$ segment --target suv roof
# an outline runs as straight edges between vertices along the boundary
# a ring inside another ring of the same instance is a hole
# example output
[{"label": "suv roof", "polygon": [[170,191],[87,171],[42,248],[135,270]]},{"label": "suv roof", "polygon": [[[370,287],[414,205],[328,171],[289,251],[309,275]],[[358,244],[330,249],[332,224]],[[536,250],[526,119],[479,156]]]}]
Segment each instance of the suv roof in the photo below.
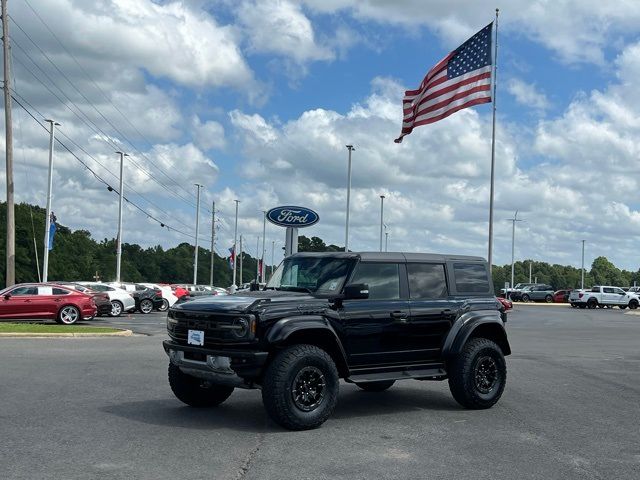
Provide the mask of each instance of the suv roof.
[{"label": "suv roof", "polygon": [[398,261],[402,262],[433,261],[441,262],[452,261],[464,261],[485,262],[484,258],[476,256],[470,256],[447,254],[439,254],[403,252],[300,252],[293,255],[297,256],[324,257],[343,258],[359,258],[364,261]]}]

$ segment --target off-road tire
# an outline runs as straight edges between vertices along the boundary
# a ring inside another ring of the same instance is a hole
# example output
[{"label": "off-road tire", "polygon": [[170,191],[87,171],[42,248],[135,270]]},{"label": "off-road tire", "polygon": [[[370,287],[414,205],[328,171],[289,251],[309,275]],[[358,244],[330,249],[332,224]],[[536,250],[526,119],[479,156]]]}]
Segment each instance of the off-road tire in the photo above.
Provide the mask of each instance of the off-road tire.
[{"label": "off-road tire", "polygon": [[168,370],[168,376],[170,387],[177,398],[184,403],[192,407],[200,408],[204,408],[217,406],[224,402],[232,393],[234,389],[233,387],[222,385],[211,384],[202,379],[183,373],[178,366],[170,363]]},{"label": "off-road tire", "polygon": [[363,390],[369,392],[381,392],[386,390],[393,386],[395,382],[394,380],[390,380],[386,381],[380,381],[360,383],[356,383],[357,386]]},{"label": "off-road tire", "polygon": [[140,301],[139,308],[140,312],[144,314],[148,314],[152,312],[153,310],[153,301],[149,299],[143,299]]},{"label": "off-road tire", "polygon": [[[451,393],[456,401],[465,408],[472,409],[486,409],[492,407],[500,398],[505,388],[507,372],[503,353],[496,343],[486,338],[471,338],[464,346],[461,353],[449,363],[449,377],[448,381]],[[488,357],[495,365],[496,380],[490,391],[483,393],[477,386],[476,374],[478,373],[479,362],[485,361]]]},{"label": "off-road tire", "polygon": [[[339,376],[334,361],[328,353],[316,346],[304,344],[289,347],[277,353],[267,368],[264,376],[262,388],[262,397],[265,408],[270,417],[277,423],[283,427],[292,430],[303,430],[316,428],[326,421],[332,413],[337,403],[339,388]],[[321,390],[322,395],[317,406],[309,411],[304,411],[299,407],[294,399],[294,383],[304,371],[310,369],[315,373],[320,372],[323,378],[324,385]]]}]

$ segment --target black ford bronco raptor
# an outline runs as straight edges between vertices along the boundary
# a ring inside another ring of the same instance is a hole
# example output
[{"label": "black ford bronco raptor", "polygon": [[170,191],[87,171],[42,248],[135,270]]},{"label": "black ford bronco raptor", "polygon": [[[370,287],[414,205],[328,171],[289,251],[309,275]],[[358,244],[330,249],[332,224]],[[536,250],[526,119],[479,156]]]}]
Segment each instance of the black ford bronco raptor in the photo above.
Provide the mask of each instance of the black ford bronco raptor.
[{"label": "black ford bronco raptor", "polygon": [[168,313],[167,326],[170,339],[162,342],[169,359],[169,383],[177,398],[192,407],[211,407],[223,403],[236,388],[260,388],[267,413],[282,427],[297,430],[318,427],[330,416],[337,403],[340,378],[370,392],[382,392],[399,380],[448,380],[452,395],[463,407],[474,409],[489,408],[500,399],[506,384],[505,356],[511,353],[499,304],[494,295],[486,261],[478,257],[408,253],[331,253],[298,253],[286,258],[278,268],[264,290],[211,298],[203,298],[173,306]]}]

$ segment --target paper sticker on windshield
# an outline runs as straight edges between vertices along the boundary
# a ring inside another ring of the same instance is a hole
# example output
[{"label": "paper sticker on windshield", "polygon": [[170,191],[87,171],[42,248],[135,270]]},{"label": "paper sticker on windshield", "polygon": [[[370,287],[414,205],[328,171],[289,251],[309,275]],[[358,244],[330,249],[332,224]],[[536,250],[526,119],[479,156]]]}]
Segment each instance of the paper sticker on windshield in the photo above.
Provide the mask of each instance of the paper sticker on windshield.
[{"label": "paper sticker on windshield", "polygon": [[194,330],[188,330],[188,344],[194,345],[198,345],[203,346],[204,344],[204,331]]},{"label": "paper sticker on windshield", "polygon": [[335,290],[337,288],[338,284],[338,282],[337,281],[333,281],[330,283],[329,290]]}]

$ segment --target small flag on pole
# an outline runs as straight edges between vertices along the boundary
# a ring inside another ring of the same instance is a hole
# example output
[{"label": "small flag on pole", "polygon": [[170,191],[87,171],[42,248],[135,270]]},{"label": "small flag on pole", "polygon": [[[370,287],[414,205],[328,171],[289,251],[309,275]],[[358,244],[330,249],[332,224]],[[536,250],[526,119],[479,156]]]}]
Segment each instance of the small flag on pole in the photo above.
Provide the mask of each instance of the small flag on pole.
[{"label": "small flag on pole", "polygon": [[51,212],[50,216],[49,235],[49,239],[48,250],[52,251],[53,247],[54,236],[57,228],[56,224],[57,218],[53,212]]},{"label": "small flag on pole", "polygon": [[491,102],[492,62],[492,22],[435,65],[427,74],[417,90],[406,90],[403,102],[403,121],[401,135],[393,141],[400,144],[404,136],[410,134],[415,127],[436,122],[447,117],[457,111],[474,105]]},{"label": "small flag on pole", "polygon": [[230,270],[233,270],[234,266],[235,258],[235,247],[232,247],[228,249],[230,253],[230,256],[228,260],[229,262],[229,266]]}]

